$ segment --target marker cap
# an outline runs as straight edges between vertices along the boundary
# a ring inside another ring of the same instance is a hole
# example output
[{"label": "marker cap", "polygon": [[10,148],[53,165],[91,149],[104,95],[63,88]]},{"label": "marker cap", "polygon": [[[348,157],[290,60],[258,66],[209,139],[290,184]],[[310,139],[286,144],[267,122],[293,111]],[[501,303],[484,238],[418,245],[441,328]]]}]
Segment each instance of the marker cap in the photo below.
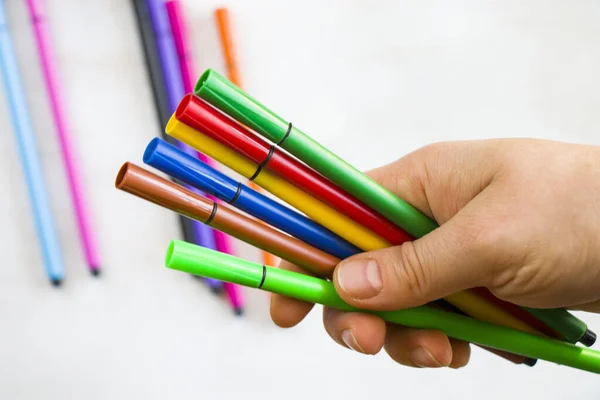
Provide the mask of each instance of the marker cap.
[{"label": "marker cap", "polygon": [[144,153],[143,162],[170,175],[174,175],[171,171],[177,171],[179,179],[183,180],[201,188],[208,193],[219,198],[229,201],[235,197],[238,185],[236,181],[221,173],[196,158],[181,151],[174,146],[159,138],[154,138],[148,145]]},{"label": "marker cap", "polygon": [[289,124],[280,117],[247,95],[247,94],[224,77],[211,69],[207,69],[202,75],[197,82],[195,89],[195,93],[210,103],[216,106],[228,115],[244,125],[256,131],[275,143],[279,142],[286,134]]},{"label": "marker cap", "polygon": [[253,288],[259,288],[263,280],[263,266],[252,262],[246,261],[230,255],[191,244],[183,241],[173,240],[170,244],[166,253],[165,264],[168,268],[185,272],[204,277],[208,277],[222,281],[234,283]]}]

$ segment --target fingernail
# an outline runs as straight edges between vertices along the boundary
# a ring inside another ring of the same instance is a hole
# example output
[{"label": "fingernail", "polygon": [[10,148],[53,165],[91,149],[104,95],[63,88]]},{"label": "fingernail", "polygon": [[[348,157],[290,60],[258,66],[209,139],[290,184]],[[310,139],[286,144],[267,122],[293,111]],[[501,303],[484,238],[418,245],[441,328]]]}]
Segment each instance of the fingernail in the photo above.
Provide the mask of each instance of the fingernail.
[{"label": "fingernail", "polygon": [[364,351],[357,342],[355,337],[350,329],[347,329],[343,331],[342,330],[341,337],[342,340],[346,346],[355,351],[362,353],[364,353]]},{"label": "fingernail", "polygon": [[433,355],[424,347],[418,347],[412,350],[411,349],[409,356],[411,361],[416,365],[420,367],[433,368],[438,368],[443,366],[439,361],[435,359]]},{"label": "fingernail", "polygon": [[382,280],[378,265],[374,259],[366,259],[364,260],[353,260],[341,264],[337,272],[337,279],[339,284],[344,291],[353,298],[362,299],[370,298],[378,294],[382,288]]}]

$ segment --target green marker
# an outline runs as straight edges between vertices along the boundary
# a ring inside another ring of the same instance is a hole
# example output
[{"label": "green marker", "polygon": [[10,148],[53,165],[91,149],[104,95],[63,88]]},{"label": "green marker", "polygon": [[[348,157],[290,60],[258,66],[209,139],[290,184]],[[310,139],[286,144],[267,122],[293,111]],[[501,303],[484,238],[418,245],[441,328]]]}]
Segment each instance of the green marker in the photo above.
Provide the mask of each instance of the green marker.
[{"label": "green marker", "polygon": [[415,328],[440,330],[453,338],[528,357],[547,361],[595,373],[600,373],[600,352],[562,342],[491,324],[467,317],[423,306],[403,310],[377,312],[356,309],[344,302],[338,295],[332,283],[319,278],[265,266],[185,242],[176,240],[170,242],[165,261],[168,268],[204,277],[260,289],[305,301],[323,305],[345,311],[357,311],[375,314],[389,322]]},{"label": "green marker", "polygon": [[597,338],[595,333],[587,329],[587,325],[565,309],[561,308],[557,309],[538,309],[526,307],[521,307],[527,312],[544,323],[549,327],[560,333],[567,342],[574,343],[580,342],[588,347],[593,345],[596,341]]},{"label": "green marker", "polygon": [[[293,155],[355,197],[418,239],[439,227],[436,223],[415,208],[327,149],[251,97],[224,77],[213,70],[209,69],[202,74],[195,87],[194,93],[239,122],[257,132],[288,151]],[[557,331],[570,343],[580,342],[589,347],[595,342],[596,337],[594,333],[587,330],[587,325],[564,309],[552,310],[526,310],[530,313]]]},{"label": "green marker", "polygon": [[195,93],[244,125],[249,127],[285,149],[343,189],[374,209],[415,237],[421,237],[437,228],[437,224],[419,211],[324,147],[259,103],[225,78],[209,68],[201,77],[195,86]]}]

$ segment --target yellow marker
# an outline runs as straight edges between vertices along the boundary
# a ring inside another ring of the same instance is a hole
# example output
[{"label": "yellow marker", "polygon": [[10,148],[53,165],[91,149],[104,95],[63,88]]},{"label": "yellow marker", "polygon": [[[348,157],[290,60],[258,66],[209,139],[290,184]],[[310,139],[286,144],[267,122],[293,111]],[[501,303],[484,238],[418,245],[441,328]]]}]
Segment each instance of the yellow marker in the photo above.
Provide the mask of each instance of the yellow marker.
[{"label": "yellow marker", "polygon": [[[262,170],[254,180],[255,183],[295,208],[304,213],[315,221],[361,249],[369,251],[393,246],[393,245],[338,211],[313,197],[285,180],[267,171]],[[258,165],[228,147],[184,124],[172,116],[166,128],[166,133],[183,142],[195,149],[218,161],[245,177],[249,178],[253,176],[257,169]]]},{"label": "yellow marker", "polygon": [[[317,222],[364,251],[377,250],[392,246],[392,244],[325,204],[281,178],[263,169],[254,180],[255,183],[308,216]],[[257,171],[258,165],[235,151],[181,122],[173,115],[170,119],[166,128],[166,133],[171,136],[212,158],[247,178],[251,177]],[[543,335],[520,320],[472,292],[465,291],[448,296],[444,299],[465,313],[477,319],[523,331]]]},{"label": "yellow marker", "polygon": [[468,291],[463,291],[445,297],[445,300],[465,313],[480,320],[534,334],[541,336],[545,335],[496,305],[492,303],[472,292]]}]

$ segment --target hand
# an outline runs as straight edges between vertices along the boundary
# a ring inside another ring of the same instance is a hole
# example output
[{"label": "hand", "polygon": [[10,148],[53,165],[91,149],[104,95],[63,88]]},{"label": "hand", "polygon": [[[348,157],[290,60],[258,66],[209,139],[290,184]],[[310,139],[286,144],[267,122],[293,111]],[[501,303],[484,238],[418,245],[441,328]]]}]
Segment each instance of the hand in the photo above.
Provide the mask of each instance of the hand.
[{"label": "hand", "polygon": [[[341,298],[352,306],[373,310],[403,309],[425,304],[453,293],[475,287],[486,287],[497,297],[519,305],[540,308],[566,307],[600,313],[600,147],[526,139],[478,141],[441,143],[422,148],[391,164],[368,172],[369,176],[438,222],[442,226],[419,240],[390,248],[359,254],[342,261],[333,272],[333,282]],[[448,338],[440,331],[419,330],[388,324],[376,316],[360,313],[347,313],[325,308],[323,318],[326,331],[339,344],[364,354],[376,354],[384,347],[391,358],[404,365],[423,367],[462,367],[468,362],[470,351],[469,344]],[[299,323],[314,305],[273,294],[271,304],[271,318],[280,327],[291,327]],[[298,267],[282,261],[280,268],[302,272]]]}]

